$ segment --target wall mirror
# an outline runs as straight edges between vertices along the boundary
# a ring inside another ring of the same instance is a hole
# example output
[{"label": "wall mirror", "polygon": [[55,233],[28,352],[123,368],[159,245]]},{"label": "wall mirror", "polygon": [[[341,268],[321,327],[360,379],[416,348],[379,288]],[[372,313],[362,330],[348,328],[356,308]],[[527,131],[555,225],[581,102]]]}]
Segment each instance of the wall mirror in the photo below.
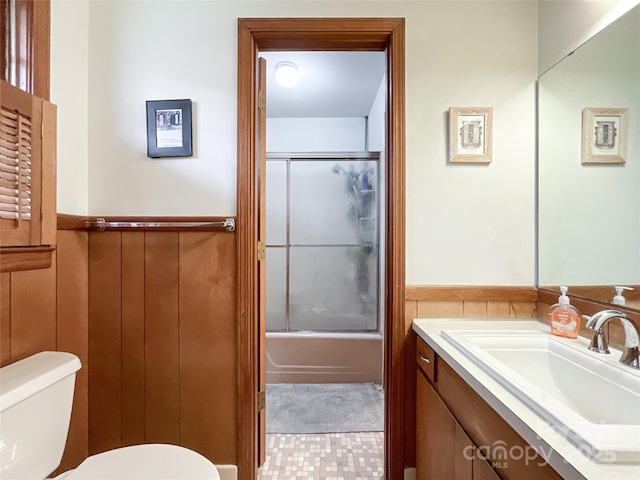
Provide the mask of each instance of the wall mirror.
[{"label": "wall mirror", "polygon": [[[559,291],[559,285],[568,285],[570,294],[612,304],[615,293],[614,286],[627,286],[635,289],[625,293],[627,307],[640,310],[640,6],[636,6],[541,76],[538,85],[538,285],[540,289]],[[626,142],[625,163],[583,163],[583,129],[597,148],[610,141],[612,149],[621,148],[619,142]],[[602,116],[602,124],[583,125],[583,109],[628,109],[628,128],[626,133],[614,122],[605,127],[604,122],[612,119]]]}]

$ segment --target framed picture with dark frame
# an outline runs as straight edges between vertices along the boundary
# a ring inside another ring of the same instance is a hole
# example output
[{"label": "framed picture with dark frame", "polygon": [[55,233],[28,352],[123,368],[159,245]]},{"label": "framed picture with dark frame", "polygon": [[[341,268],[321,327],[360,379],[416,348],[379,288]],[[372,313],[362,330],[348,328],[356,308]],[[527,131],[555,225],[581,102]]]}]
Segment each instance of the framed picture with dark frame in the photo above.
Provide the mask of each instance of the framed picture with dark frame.
[{"label": "framed picture with dark frame", "polygon": [[151,158],[192,156],[192,110],[191,99],[180,99],[178,100],[158,100],[146,102],[147,112],[147,156]]}]

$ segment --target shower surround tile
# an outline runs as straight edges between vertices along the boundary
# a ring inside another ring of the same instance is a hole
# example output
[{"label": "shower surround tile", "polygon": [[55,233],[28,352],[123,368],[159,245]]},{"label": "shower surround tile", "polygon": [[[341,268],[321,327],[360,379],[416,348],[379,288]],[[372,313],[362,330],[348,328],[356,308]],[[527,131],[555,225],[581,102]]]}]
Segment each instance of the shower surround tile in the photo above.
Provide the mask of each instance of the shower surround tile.
[{"label": "shower surround tile", "polygon": [[361,432],[357,433],[307,434],[267,434],[267,453],[265,462],[261,470],[260,480],[269,480],[273,479],[284,480],[309,479],[326,480],[346,480],[359,479],[376,480],[381,479],[384,473],[383,462],[384,439],[383,432]]}]

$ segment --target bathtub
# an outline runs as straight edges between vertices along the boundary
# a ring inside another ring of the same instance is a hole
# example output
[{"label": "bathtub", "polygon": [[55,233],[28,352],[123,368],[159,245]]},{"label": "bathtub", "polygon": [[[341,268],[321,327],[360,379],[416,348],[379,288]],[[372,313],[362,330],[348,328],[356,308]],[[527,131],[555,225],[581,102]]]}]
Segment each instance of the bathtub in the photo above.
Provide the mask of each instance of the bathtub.
[{"label": "bathtub", "polygon": [[361,383],[372,382],[382,384],[383,356],[383,339],[381,333],[334,333],[312,332],[266,332],[266,383]]}]

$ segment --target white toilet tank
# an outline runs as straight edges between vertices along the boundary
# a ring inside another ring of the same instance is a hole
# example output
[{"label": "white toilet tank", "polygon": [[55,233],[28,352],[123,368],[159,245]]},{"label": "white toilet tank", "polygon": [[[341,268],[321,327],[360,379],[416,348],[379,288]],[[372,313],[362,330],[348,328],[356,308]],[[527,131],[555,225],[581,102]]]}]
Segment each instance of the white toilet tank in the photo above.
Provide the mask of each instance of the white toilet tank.
[{"label": "white toilet tank", "polygon": [[59,466],[65,446],[68,432],[75,382],[75,374],[81,367],[79,359],[73,354],[62,352],[42,352],[1,368],[0,373],[0,476],[1,480],[18,479],[44,479]]}]

